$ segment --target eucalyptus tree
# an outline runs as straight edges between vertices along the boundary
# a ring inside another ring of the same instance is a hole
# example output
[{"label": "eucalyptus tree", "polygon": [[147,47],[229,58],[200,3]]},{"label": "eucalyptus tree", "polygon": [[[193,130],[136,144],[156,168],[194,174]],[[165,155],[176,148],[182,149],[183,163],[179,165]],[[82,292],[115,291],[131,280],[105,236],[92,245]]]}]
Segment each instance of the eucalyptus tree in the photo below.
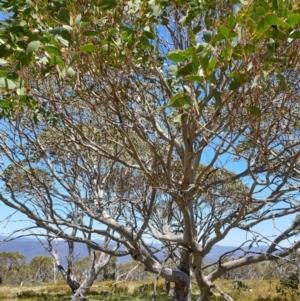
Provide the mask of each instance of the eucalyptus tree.
[{"label": "eucalyptus tree", "polygon": [[[60,209],[60,205],[57,205],[64,196],[59,190],[63,187],[55,187],[55,180],[51,173],[44,168],[38,154],[27,144],[22,146],[21,142],[19,145],[21,152],[15,153],[16,149],[12,146],[14,151],[10,154],[20,156],[24,154],[24,158],[19,161],[16,156],[14,162],[4,169],[2,177],[6,184],[6,192],[10,193],[13,199],[18,200],[17,203],[22,206],[20,202],[28,202],[27,210],[33,210],[33,216],[30,218],[35,221],[35,225],[17,230],[14,234],[21,232],[20,236],[33,235],[37,237],[52,257],[52,271],[54,267],[54,273],[59,272],[74,294],[72,298],[73,301],[86,300],[86,296],[99,274],[108,264],[111,257],[109,254],[96,252],[87,245],[89,255],[87,258],[89,262],[84,274],[79,277],[76,272],[76,257],[74,241],[67,238],[82,235],[87,238],[91,238],[91,233],[87,233],[75,227],[71,230],[62,228],[63,223],[61,219],[57,224],[56,219],[61,216],[55,216],[54,211],[59,210],[64,213],[62,219],[66,219],[76,225],[81,225],[84,215],[75,203],[70,206],[61,205],[64,210]],[[63,267],[59,254],[55,245],[57,237],[51,230],[51,227],[43,228],[47,231],[40,231],[39,219],[46,223],[53,218],[57,230],[68,233],[65,239],[68,251],[67,260],[67,267]],[[43,268],[45,261],[48,257],[45,260],[39,256],[34,258],[30,264],[31,269],[35,270],[35,274],[31,281],[44,281],[49,275]],[[19,143],[22,137],[14,135],[14,143]],[[104,246],[107,246],[110,240],[106,236],[104,242]],[[40,135],[39,138],[47,141],[47,135]],[[92,220],[90,220],[88,225],[92,226]],[[29,157],[26,157],[25,153],[30,153]],[[46,240],[40,240],[41,235]],[[13,237],[5,240],[17,239]],[[23,234],[26,229],[29,233]],[[73,166],[74,171],[77,167]],[[67,164],[63,167],[67,168]]]},{"label": "eucalyptus tree", "polygon": [[[1,55],[5,63],[2,67],[3,115],[11,117],[1,125],[0,149],[5,159],[15,166],[35,164],[34,155],[39,158],[38,167],[46,170],[54,179],[55,192],[36,176],[43,183],[48,215],[42,214],[30,198],[17,197],[11,188],[9,196],[0,195],[2,202],[24,213],[40,227],[71,241],[83,241],[93,249],[117,256],[129,254],[149,271],[175,283],[174,300],[191,300],[191,280],[194,276],[204,301],[210,300],[210,290],[215,286],[226,300],[233,300],[213,282],[229,271],[251,264],[285,257],[300,247],[297,237],[300,221],[296,220],[282,229],[276,229],[276,220],[287,215],[293,217],[299,210],[299,61],[299,5],[297,0],[209,1],[87,1],[31,2],[1,1],[14,14],[1,29]],[[203,258],[235,228],[246,238],[239,248],[244,254],[237,259],[224,252],[209,270]],[[116,246],[123,245],[124,249],[114,249],[97,245],[91,236],[69,236],[67,229],[108,237]],[[274,221],[274,236],[270,237],[257,226]],[[162,261],[150,240],[159,240],[166,255]],[[176,268],[167,267],[165,263],[172,255]],[[266,247],[255,253],[250,249],[253,245]],[[81,215],[80,223],[74,219],[74,213]],[[10,182],[2,175],[5,186]],[[32,172],[26,169],[29,178]]]},{"label": "eucalyptus tree", "polygon": [[23,276],[22,271],[26,269],[26,257],[18,252],[0,252],[0,283],[7,284],[19,284],[23,281],[22,276]]},{"label": "eucalyptus tree", "polygon": [[54,277],[53,276],[55,272],[55,266],[53,265],[53,261],[51,257],[49,256],[37,255],[32,259],[30,263],[31,277],[31,282],[39,283],[50,282],[48,281],[53,281]]}]

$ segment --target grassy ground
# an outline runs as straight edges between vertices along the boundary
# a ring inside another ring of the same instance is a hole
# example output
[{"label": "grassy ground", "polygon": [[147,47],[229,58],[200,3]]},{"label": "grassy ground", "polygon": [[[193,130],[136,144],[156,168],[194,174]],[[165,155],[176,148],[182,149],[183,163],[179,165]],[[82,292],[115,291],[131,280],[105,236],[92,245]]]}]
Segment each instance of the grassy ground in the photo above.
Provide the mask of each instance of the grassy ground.
[{"label": "grassy ground", "polygon": [[[250,291],[242,288],[233,287],[233,281],[225,280],[221,280],[216,283],[236,301],[295,301],[300,300],[300,296],[286,288],[284,294],[280,294],[276,292],[276,288],[279,284],[277,280],[250,280],[245,282],[251,289]],[[92,301],[108,300],[113,301],[153,301],[153,281],[132,282],[120,283],[116,285],[113,281],[108,282],[96,283],[92,288],[89,295],[89,300]],[[0,301],[7,301],[20,300],[25,301],[65,301],[70,300],[71,294],[69,288],[63,283],[54,284],[48,283],[48,284],[29,286],[0,286]],[[159,279],[157,286],[156,301],[172,301],[171,297],[166,295],[164,291],[164,281]],[[213,291],[214,294],[213,301],[218,301],[222,300],[217,292]],[[194,301],[197,297],[199,292],[195,289],[193,293]]]}]

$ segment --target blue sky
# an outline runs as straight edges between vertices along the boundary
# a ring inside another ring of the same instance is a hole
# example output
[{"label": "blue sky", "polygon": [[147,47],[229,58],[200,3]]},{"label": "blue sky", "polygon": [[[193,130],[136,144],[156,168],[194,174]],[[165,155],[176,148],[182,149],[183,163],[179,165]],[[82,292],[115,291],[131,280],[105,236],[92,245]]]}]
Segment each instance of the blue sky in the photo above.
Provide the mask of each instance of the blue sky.
[{"label": "blue sky", "polygon": [[4,20],[5,19],[5,15],[0,12],[0,20]]}]

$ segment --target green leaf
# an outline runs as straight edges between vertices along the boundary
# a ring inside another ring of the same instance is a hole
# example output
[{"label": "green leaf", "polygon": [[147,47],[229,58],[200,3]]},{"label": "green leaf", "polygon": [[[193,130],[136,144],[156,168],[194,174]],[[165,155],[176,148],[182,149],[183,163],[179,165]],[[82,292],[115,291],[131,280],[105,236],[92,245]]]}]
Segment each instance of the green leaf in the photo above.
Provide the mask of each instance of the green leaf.
[{"label": "green leaf", "polygon": [[117,1],[113,0],[101,0],[99,5],[102,9],[106,10],[115,8],[117,5]]},{"label": "green leaf", "polygon": [[120,25],[120,28],[122,32],[122,36],[125,41],[130,41],[132,36],[134,32],[133,29],[127,26],[122,25],[121,27]]},{"label": "green leaf", "polygon": [[[202,26],[198,25],[200,26],[195,26],[192,31],[194,35],[195,35],[202,30]],[[203,33],[203,38],[204,36],[204,31]]]},{"label": "green leaf", "polygon": [[267,22],[271,25],[276,25],[284,27],[289,27],[289,24],[288,24],[280,19],[274,14],[270,14],[265,17]]},{"label": "green leaf", "polygon": [[287,21],[287,22],[290,26],[294,26],[298,24],[299,24],[300,20],[300,14],[294,14],[290,15]]},{"label": "green leaf", "polygon": [[279,82],[279,86],[281,91],[286,90],[287,86],[286,84],[285,77],[281,74],[277,74],[276,77],[278,78]]},{"label": "green leaf", "polygon": [[[12,107],[12,102],[8,101],[4,101],[0,99],[0,107],[4,109],[8,109]],[[1,82],[1,78],[0,80]]]},{"label": "green leaf", "polygon": [[8,72],[6,76],[6,78],[13,80],[15,80],[19,78],[18,74],[15,72]]},{"label": "green leaf", "polygon": [[34,52],[38,50],[40,46],[40,42],[38,41],[33,41],[29,43],[27,47],[27,52],[30,53]]},{"label": "green leaf", "polygon": [[272,14],[274,13],[266,15],[264,19],[267,25],[277,25],[277,21],[278,19],[276,15],[277,14]]},{"label": "green leaf", "polygon": [[236,19],[234,14],[232,11],[228,19],[228,24],[230,29],[233,29],[236,23]]},{"label": "green leaf", "polygon": [[219,25],[219,31],[222,33],[225,38],[228,38],[229,36],[229,31],[226,26],[221,25],[220,27]]},{"label": "green leaf", "polygon": [[59,56],[55,55],[54,55],[50,57],[50,63],[54,65],[56,65],[62,67],[64,66],[64,62]]},{"label": "green leaf", "polygon": [[112,29],[108,31],[108,35],[111,36],[112,36],[118,33],[118,30],[114,29]]},{"label": "green leaf", "polygon": [[76,62],[79,57],[79,55],[78,54],[74,54],[68,66],[69,68],[74,66]]},{"label": "green leaf", "polygon": [[203,31],[203,40],[206,42],[210,42],[212,38],[212,33],[213,35],[212,31],[206,30],[207,31]]},{"label": "green leaf", "polygon": [[51,37],[50,42],[49,40],[49,44],[46,43],[47,47],[49,45],[59,48],[60,48],[60,46],[57,40],[56,39]]},{"label": "green leaf", "polygon": [[289,27],[290,25],[287,23],[283,21],[276,16],[276,14],[272,13],[267,15],[266,15],[259,23],[257,27],[258,30],[263,29],[270,27],[275,26]]},{"label": "green leaf", "polygon": [[155,38],[155,36],[150,27],[151,26],[146,26],[144,29],[144,33],[147,38],[151,40],[154,40]]},{"label": "green leaf", "polygon": [[50,30],[49,29],[49,33],[54,34],[61,34],[62,32],[67,30],[70,31],[70,28],[68,27],[58,27],[54,28]]},{"label": "green leaf", "polygon": [[121,31],[126,32],[130,34],[133,34],[134,32],[132,28],[124,25],[123,25],[121,26],[120,27]]},{"label": "green leaf", "polygon": [[295,31],[290,34],[289,38],[293,39],[297,39],[300,38],[300,30],[296,31]]},{"label": "green leaf", "polygon": [[207,68],[214,69],[217,63],[218,62],[216,57],[213,57],[210,61],[208,66],[209,67]]},{"label": "green leaf", "polygon": [[261,115],[261,110],[255,106],[248,106],[247,109],[251,114],[257,117],[260,117]]},{"label": "green leaf", "polygon": [[148,31],[144,31],[145,36],[149,39],[151,40],[155,40],[155,36],[152,32]]},{"label": "green leaf", "polygon": [[273,3],[273,7],[275,11],[278,11],[278,7],[279,9],[278,5],[278,1],[277,0],[273,0],[272,3]]},{"label": "green leaf", "polygon": [[84,45],[80,47],[80,51],[85,52],[92,52],[98,50],[98,46],[97,48],[95,45],[91,44],[87,44],[85,45]]},{"label": "green leaf", "polygon": [[253,16],[253,20],[257,21],[257,19],[258,21],[257,16],[258,18],[263,17],[261,18],[265,17],[266,13],[266,11],[261,5],[259,8],[258,6],[255,10],[255,16]]},{"label": "green leaf", "polygon": [[205,78],[209,81],[209,82],[215,85],[216,85],[217,81],[215,74],[216,73],[212,73],[210,74]]},{"label": "green leaf", "polygon": [[167,58],[171,60],[172,61],[177,62],[181,62],[187,59],[187,57],[184,52],[185,51],[179,50],[172,50],[174,51],[171,51],[167,54]]},{"label": "green leaf", "polygon": [[69,31],[65,30],[61,32],[61,37],[68,42],[68,45],[65,46],[69,47],[71,45],[72,41],[72,37]]},{"label": "green leaf", "polygon": [[192,62],[191,62],[187,64],[181,68],[176,72],[177,76],[183,76],[188,75],[192,73],[193,73],[194,69],[194,66]]},{"label": "green leaf", "polygon": [[6,78],[1,77],[0,80],[0,87],[6,88],[6,89],[10,90],[16,88],[16,84],[12,81]]},{"label": "green leaf", "polygon": [[267,36],[275,40],[287,41],[287,37],[285,33],[277,28],[274,28],[267,31]]},{"label": "green leaf", "polygon": [[91,22],[89,18],[87,17],[82,17],[80,24],[80,28],[84,28],[85,26]]},{"label": "green leaf", "polygon": [[189,96],[184,93],[179,93],[172,97],[170,100],[169,106],[171,107],[178,108],[182,108],[187,109],[189,108],[191,103],[191,99],[190,96]]},{"label": "green leaf", "polygon": [[215,89],[213,89],[212,94],[215,99],[217,105],[220,106],[222,105],[222,101],[220,93]]},{"label": "green leaf", "polygon": [[213,48],[210,44],[206,43],[203,43],[201,46],[200,44],[196,50],[196,54],[197,52],[198,56],[203,58],[204,57],[208,54],[211,54]]},{"label": "green leaf", "polygon": [[196,81],[198,83],[202,83],[203,81],[203,80],[200,76],[196,75],[189,75],[191,76],[187,76],[186,75],[185,80],[190,81]]},{"label": "green leaf", "polygon": [[287,23],[279,19],[277,21],[277,25],[283,27],[283,28],[287,28],[291,26]]},{"label": "green leaf", "polygon": [[231,73],[227,73],[226,76],[226,77],[231,78],[237,77],[237,72],[229,72]]},{"label": "green leaf", "polygon": [[143,35],[139,38],[139,40],[143,46],[143,50],[144,49],[148,48],[152,46],[147,37]]},{"label": "green leaf", "polygon": [[69,10],[63,7],[63,8],[60,9],[58,13],[57,18],[64,23],[68,23],[69,25],[70,19],[70,14]]},{"label": "green leaf", "polygon": [[49,53],[50,54],[60,55],[60,49],[51,45],[48,45],[44,47],[45,51]]},{"label": "green leaf", "polygon": [[255,52],[255,46],[252,44],[246,44],[244,48],[244,50],[246,54],[250,54]]},{"label": "green leaf", "polygon": [[201,68],[202,66],[203,70],[206,70],[208,68],[209,64],[209,55],[206,55],[206,56],[202,58],[200,64],[201,62]]},{"label": "green leaf", "polygon": [[85,31],[81,34],[84,36],[99,36],[103,33],[100,31]]},{"label": "green leaf", "polygon": [[5,55],[7,50],[5,45],[3,44],[1,45],[0,46],[0,57],[6,56]]},{"label": "green leaf", "polygon": [[187,14],[180,19],[179,22],[183,25],[185,25],[190,24],[195,17],[195,11],[192,9],[188,9]]},{"label": "green leaf", "polygon": [[212,45],[213,44],[224,39],[224,35],[220,32],[218,32],[213,38],[211,41]]},{"label": "green leaf", "polygon": [[230,82],[229,86],[229,90],[233,90],[238,89],[241,85],[240,79],[238,78],[232,78],[234,79]]}]

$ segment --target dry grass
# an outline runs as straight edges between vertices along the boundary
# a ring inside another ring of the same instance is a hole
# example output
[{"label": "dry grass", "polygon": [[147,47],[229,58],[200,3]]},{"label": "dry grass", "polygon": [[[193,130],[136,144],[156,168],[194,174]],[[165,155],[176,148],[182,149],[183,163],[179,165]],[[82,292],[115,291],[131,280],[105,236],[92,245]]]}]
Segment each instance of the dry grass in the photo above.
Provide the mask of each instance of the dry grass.
[{"label": "dry grass", "polygon": [[[132,281],[116,283],[113,281],[97,282],[90,291],[89,300],[108,300],[115,301],[123,300],[127,301],[152,300],[154,281]],[[233,280],[220,280],[216,282],[222,290],[232,296],[235,301],[295,301],[300,300],[300,296],[290,291],[286,290],[286,294],[282,295],[276,292],[276,288],[279,284],[279,280],[249,280],[244,282],[252,289],[249,291],[232,287]],[[7,301],[19,300],[26,301],[43,301],[52,300],[58,301],[69,300],[71,295],[70,289],[63,283],[54,284],[48,282],[47,284],[31,286],[0,286],[0,301]],[[171,300],[172,298],[166,296],[164,292],[165,284],[164,280],[160,279],[157,283],[157,300]],[[214,296],[212,300],[217,301],[222,300],[218,293],[214,290]],[[195,289],[193,293],[195,299],[199,292]]]},{"label": "dry grass", "polygon": [[6,301],[19,300],[21,299],[25,301],[28,300],[55,300],[59,298],[67,297],[67,301],[71,295],[70,290],[67,285],[59,283],[57,284],[49,283],[40,285],[24,286],[0,286],[0,301]]},{"label": "dry grass", "polygon": [[[269,280],[260,280],[254,279],[256,280],[248,280],[244,281],[251,289],[250,291],[241,289],[240,290],[232,287],[233,280],[219,280],[215,282],[218,284],[224,292],[228,293],[234,300],[239,301],[296,301],[300,300],[300,296],[298,296],[296,292],[286,289],[286,295],[283,295],[276,292],[276,288],[279,284],[279,280],[275,279]],[[217,296],[219,295],[215,290],[213,294]]]}]

